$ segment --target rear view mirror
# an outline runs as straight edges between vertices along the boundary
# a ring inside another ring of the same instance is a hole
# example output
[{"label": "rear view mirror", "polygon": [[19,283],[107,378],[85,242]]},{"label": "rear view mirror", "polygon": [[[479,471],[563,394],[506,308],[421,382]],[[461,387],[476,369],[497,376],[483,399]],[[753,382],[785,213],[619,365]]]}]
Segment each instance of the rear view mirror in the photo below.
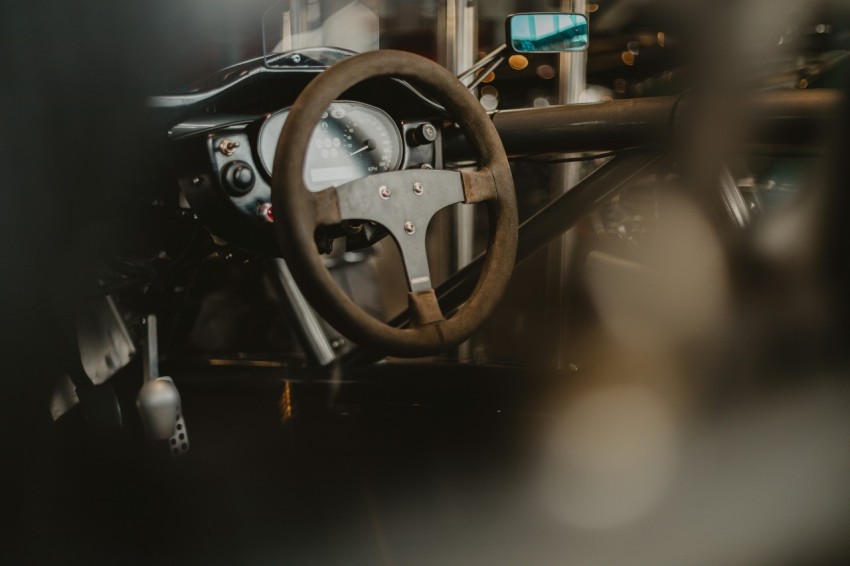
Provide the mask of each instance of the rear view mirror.
[{"label": "rear view mirror", "polygon": [[548,53],[586,50],[588,43],[588,24],[587,19],[583,14],[563,13],[522,13],[509,16],[506,22],[506,36],[508,40],[508,44],[514,51],[522,53]]}]

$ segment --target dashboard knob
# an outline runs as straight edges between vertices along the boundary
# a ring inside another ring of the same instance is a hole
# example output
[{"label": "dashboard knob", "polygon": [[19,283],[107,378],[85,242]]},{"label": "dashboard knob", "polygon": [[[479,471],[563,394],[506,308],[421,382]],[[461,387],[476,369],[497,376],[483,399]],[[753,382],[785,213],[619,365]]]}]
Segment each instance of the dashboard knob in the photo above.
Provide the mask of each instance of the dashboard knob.
[{"label": "dashboard knob", "polygon": [[436,127],[432,124],[427,122],[410,131],[409,136],[409,141],[414,145],[425,145],[433,143],[437,138],[438,133]]},{"label": "dashboard knob", "polygon": [[227,192],[235,196],[241,196],[246,194],[251,191],[255,183],[255,175],[254,171],[250,165],[243,161],[234,161],[227,164],[223,171],[223,183]]}]

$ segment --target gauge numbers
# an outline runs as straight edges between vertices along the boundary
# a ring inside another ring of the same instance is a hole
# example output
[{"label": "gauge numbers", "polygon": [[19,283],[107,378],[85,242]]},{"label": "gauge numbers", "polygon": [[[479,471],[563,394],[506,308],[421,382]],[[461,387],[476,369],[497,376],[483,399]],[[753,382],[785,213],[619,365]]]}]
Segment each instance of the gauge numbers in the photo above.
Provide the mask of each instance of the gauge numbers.
[{"label": "gauge numbers", "polygon": [[[331,104],[316,126],[307,151],[304,180],[308,190],[317,191],[372,174],[395,170],[400,166],[402,157],[402,139],[397,127],[390,117],[380,109],[359,102],[339,101]],[[275,148],[289,109],[285,109],[269,117],[260,130],[259,149],[261,160],[267,172],[271,174]]]}]

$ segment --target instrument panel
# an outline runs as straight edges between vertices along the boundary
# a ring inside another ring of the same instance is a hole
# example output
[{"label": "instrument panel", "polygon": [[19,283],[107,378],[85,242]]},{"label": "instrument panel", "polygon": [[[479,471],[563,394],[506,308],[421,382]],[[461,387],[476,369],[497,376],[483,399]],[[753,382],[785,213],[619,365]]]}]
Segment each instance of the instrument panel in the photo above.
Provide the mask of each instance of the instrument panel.
[{"label": "instrument panel", "polygon": [[[304,179],[306,187],[313,192],[370,175],[399,169],[403,156],[403,140],[398,128],[390,116],[378,108],[360,102],[348,101],[335,101],[323,114],[315,129],[308,148],[305,163]],[[258,134],[258,153],[261,164],[267,175],[271,176],[276,146],[290,109],[286,108],[269,116],[263,124]]]},{"label": "instrument panel", "polygon": [[[271,228],[275,216],[271,203],[271,181],[275,150],[291,106],[263,115],[205,114],[173,126],[170,133],[175,142],[178,181],[183,195],[211,232],[225,241],[271,253],[277,253],[274,235]],[[427,115],[417,119],[399,120],[382,109],[360,101],[337,100],[330,105],[317,124],[306,152],[303,172],[306,189],[315,192],[374,174],[416,168],[442,168],[442,132]]]}]

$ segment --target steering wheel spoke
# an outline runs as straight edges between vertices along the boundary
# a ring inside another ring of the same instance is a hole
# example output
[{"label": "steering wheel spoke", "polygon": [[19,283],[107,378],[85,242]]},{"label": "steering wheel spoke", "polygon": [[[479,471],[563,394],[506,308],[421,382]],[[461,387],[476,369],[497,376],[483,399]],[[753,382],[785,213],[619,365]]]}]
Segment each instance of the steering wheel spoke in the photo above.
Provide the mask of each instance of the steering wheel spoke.
[{"label": "steering wheel spoke", "polygon": [[432,288],[424,233],[405,233],[401,235],[392,232],[398,244],[402,257],[410,291],[415,292],[425,291]]},{"label": "steering wheel spoke", "polygon": [[335,189],[335,197],[327,190],[328,195],[320,198],[331,208],[337,206],[340,220],[362,220],[376,222],[384,226],[393,236],[400,248],[411,293],[424,291],[432,288],[427,258],[425,237],[429,223],[436,213],[447,206],[464,201],[465,196],[461,174],[450,171],[428,170],[406,170],[369,176],[349,182]]},{"label": "steering wheel spoke", "polygon": [[330,187],[317,192],[312,193],[312,197],[316,214],[315,219],[316,225],[334,225],[340,223],[343,219],[340,211],[338,191],[336,187]]},{"label": "steering wheel spoke", "polygon": [[[418,293],[432,289],[427,255],[425,237],[430,220],[440,210],[450,205],[463,202],[468,198],[465,190],[467,186],[486,187],[486,178],[492,179],[489,173],[481,180],[476,174],[462,174],[454,171],[417,169],[379,174],[357,179],[336,187],[331,187],[313,194],[318,224],[335,224],[345,220],[359,220],[379,223],[391,233],[398,244],[403,260],[409,288],[412,293]],[[473,181],[466,181],[464,175]]]},{"label": "steering wheel spoke", "polygon": [[409,293],[408,300],[412,323],[414,327],[419,327],[430,324],[446,320],[436,298],[435,290],[431,289],[423,291]]},{"label": "steering wheel spoke", "polygon": [[495,179],[490,168],[485,167],[480,170],[472,172],[466,171],[461,173],[464,195],[464,202],[468,204],[496,200],[498,196]]}]

